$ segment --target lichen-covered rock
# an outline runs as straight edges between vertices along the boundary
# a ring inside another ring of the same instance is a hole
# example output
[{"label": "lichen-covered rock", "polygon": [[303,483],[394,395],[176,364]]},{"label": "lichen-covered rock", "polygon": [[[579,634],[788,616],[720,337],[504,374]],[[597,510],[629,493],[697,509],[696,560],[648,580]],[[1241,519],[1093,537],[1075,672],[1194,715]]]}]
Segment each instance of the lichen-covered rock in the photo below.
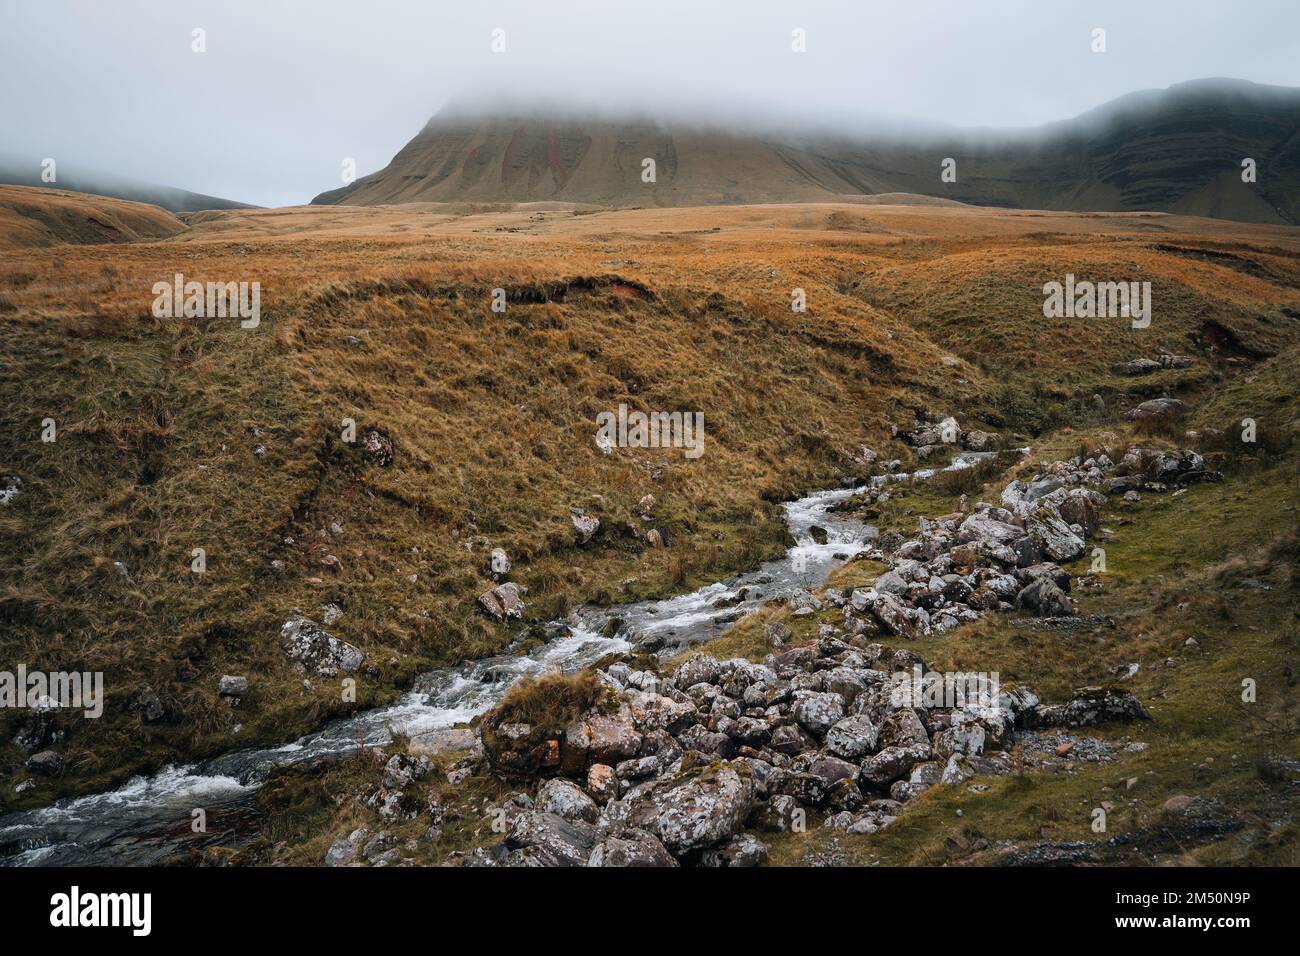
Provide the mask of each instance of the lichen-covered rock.
[{"label": "lichen-covered rock", "polygon": [[629,823],[655,835],[673,855],[679,858],[698,853],[740,832],[755,800],[751,771],[742,763],[714,763],[698,765],[684,757],[682,770],[655,783],[631,807]]},{"label": "lichen-covered rock", "polygon": [[594,800],[573,782],[563,778],[553,778],[544,782],[538,790],[535,806],[539,811],[553,814],[570,821],[579,820],[594,824],[598,816],[598,809]]},{"label": "lichen-covered rock", "polygon": [[1086,687],[1076,690],[1072,700],[1058,704],[1039,704],[1033,708],[1033,724],[1037,726],[1056,726],[1072,728],[1086,727],[1115,722],[1130,722],[1138,720],[1149,720],[1150,716],[1143,705],[1131,692],[1117,688]]},{"label": "lichen-covered rock", "polygon": [[606,764],[595,763],[588,769],[587,780],[587,791],[596,803],[603,805],[618,797],[619,789],[619,780],[613,768]]},{"label": "lichen-covered rock", "polygon": [[934,753],[928,744],[916,744],[904,747],[894,746],[883,748],[879,752],[864,759],[860,767],[860,779],[865,782],[885,788],[894,781],[906,775],[917,763],[931,759]]},{"label": "lichen-covered rock", "polygon": [[756,867],[764,864],[768,857],[768,847],[751,834],[740,834],[717,846],[705,851],[700,860],[701,866],[712,867]]},{"label": "lichen-covered rock", "polygon": [[879,730],[875,723],[866,714],[857,714],[843,719],[834,724],[827,733],[825,740],[826,749],[832,753],[847,760],[860,760],[875,750],[878,743]]},{"label": "lichen-covered rock", "polygon": [[1179,400],[1166,397],[1162,397],[1142,402],[1125,415],[1125,421],[1139,421],[1148,419],[1176,417],[1182,413],[1183,403]]},{"label": "lichen-covered rock", "polygon": [[597,830],[593,825],[580,820],[568,820],[552,813],[537,811],[523,811],[514,818],[504,847],[509,851],[528,851],[526,855],[533,858],[536,864],[548,866],[585,866],[596,842]]},{"label": "lichen-covered rock", "polygon": [[599,841],[593,849],[587,863],[587,867],[676,867],[678,863],[658,839],[643,830],[625,827]]},{"label": "lichen-covered rock", "polygon": [[578,508],[570,508],[570,519],[576,533],[578,544],[585,545],[593,538],[600,528],[600,520]]},{"label": "lichen-covered rock", "polygon": [[312,620],[301,616],[294,616],[285,621],[281,630],[281,648],[287,656],[306,671],[326,677],[332,677],[340,673],[355,673],[364,662],[364,655],[358,648],[331,635]]},{"label": "lichen-covered rock", "polygon": [[684,690],[699,683],[716,684],[721,676],[721,670],[720,663],[712,656],[700,652],[687,657],[677,669],[673,677],[673,681],[677,688]]},{"label": "lichen-covered rock", "polygon": [[819,738],[825,735],[845,714],[844,698],[840,694],[800,691],[795,693],[795,700],[791,708],[791,714],[798,723],[812,735]]}]

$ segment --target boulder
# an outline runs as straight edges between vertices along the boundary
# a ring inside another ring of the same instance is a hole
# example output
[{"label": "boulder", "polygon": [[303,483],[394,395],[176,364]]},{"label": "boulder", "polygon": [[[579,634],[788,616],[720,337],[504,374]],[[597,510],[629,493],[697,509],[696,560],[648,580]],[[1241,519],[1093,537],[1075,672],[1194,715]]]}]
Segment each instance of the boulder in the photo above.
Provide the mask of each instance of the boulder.
[{"label": "boulder", "polygon": [[219,680],[218,689],[219,697],[241,697],[247,694],[249,686],[248,678],[242,676],[224,675]]},{"label": "boulder", "polygon": [[594,800],[573,782],[563,778],[553,778],[544,782],[539,789],[535,803],[536,809],[543,812],[550,813],[570,821],[579,820],[594,824],[598,816],[598,809]]},{"label": "boulder", "polygon": [[499,582],[504,580],[512,570],[512,564],[504,549],[497,547],[490,552],[488,564],[488,571],[494,580]]},{"label": "boulder", "polygon": [[587,544],[599,530],[600,520],[578,508],[570,508],[570,518],[577,536],[577,544],[582,545]]},{"label": "boulder", "polygon": [[619,781],[613,768],[606,764],[597,763],[589,767],[587,778],[587,791],[596,802],[602,805],[618,797],[619,789]]},{"label": "boulder", "polygon": [[481,608],[497,621],[522,618],[524,609],[522,594],[527,592],[520,585],[513,583],[504,583],[497,585],[478,597],[478,603]]},{"label": "boulder", "polygon": [[704,852],[699,864],[706,867],[756,867],[765,864],[769,855],[767,846],[750,834],[740,834]]},{"label": "boulder", "polygon": [[718,661],[710,655],[698,653],[687,657],[674,673],[673,680],[676,687],[683,690],[700,683],[717,684],[721,675],[721,667]]},{"label": "boulder", "polygon": [[892,782],[906,776],[917,763],[932,759],[934,753],[928,744],[915,744],[903,747],[887,747],[864,759],[860,767],[860,780],[881,787],[888,787]]},{"label": "boulder", "polygon": [[32,774],[42,776],[55,776],[61,771],[63,764],[61,755],[52,750],[45,750],[30,756],[25,763],[26,769]]},{"label": "boulder", "polygon": [[847,760],[859,760],[874,751],[877,746],[879,730],[871,718],[863,714],[857,714],[843,719],[834,724],[826,734],[825,744],[828,751]]},{"label": "boulder", "polygon": [[638,755],[643,738],[632,717],[625,709],[613,714],[590,712],[565,729],[560,745],[560,766],[563,773],[586,772],[593,763],[613,765]]},{"label": "boulder", "polygon": [[507,851],[526,851],[522,860],[511,862],[548,866],[585,866],[596,841],[597,832],[594,826],[582,820],[567,820],[552,813],[526,810],[514,817],[509,835],[503,845]]},{"label": "boulder", "polygon": [[587,862],[587,867],[673,867],[679,865],[659,840],[651,834],[639,829],[623,827],[615,833],[602,839],[593,848]]},{"label": "boulder", "polygon": [[1132,692],[1118,688],[1087,687],[1076,690],[1073,699],[1068,702],[1059,704],[1039,704],[1033,708],[1031,723],[1037,726],[1056,726],[1070,728],[1086,727],[1115,722],[1130,722],[1150,719],[1150,715]]},{"label": "boulder", "polygon": [[288,657],[307,672],[326,677],[332,677],[340,673],[355,673],[364,662],[364,655],[358,648],[331,635],[312,620],[301,616],[294,616],[285,621],[281,629],[281,648]]},{"label": "boulder", "polygon": [[1032,612],[1035,616],[1071,616],[1074,612],[1069,600],[1061,589],[1047,576],[1034,579],[1017,594],[1016,603]]},{"label": "boulder", "polygon": [[845,714],[844,697],[835,693],[821,693],[810,691],[796,692],[794,703],[791,708],[791,716],[812,735],[819,738],[825,735],[833,725],[843,718]]},{"label": "boulder", "polygon": [[694,762],[687,755],[682,770],[653,784],[631,806],[628,822],[656,836],[673,855],[679,858],[697,853],[724,841],[740,832],[752,808],[755,797],[750,769],[744,764]]},{"label": "boulder", "polygon": [[1174,418],[1181,415],[1184,405],[1180,400],[1166,397],[1162,397],[1145,401],[1126,413],[1125,420],[1130,422],[1164,418]]}]

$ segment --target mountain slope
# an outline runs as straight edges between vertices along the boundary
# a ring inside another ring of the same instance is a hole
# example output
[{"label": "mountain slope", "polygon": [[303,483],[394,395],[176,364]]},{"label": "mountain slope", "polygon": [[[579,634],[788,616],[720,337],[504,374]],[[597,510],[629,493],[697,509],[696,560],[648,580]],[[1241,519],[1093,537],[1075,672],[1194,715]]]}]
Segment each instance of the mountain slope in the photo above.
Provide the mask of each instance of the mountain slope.
[{"label": "mountain slope", "polygon": [[39,167],[10,156],[0,156],[0,184],[44,188],[91,194],[158,206],[171,212],[185,212],[201,210],[255,208],[248,204],[171,187],[148,183],[113,175],[84,170],[68,172],[60,163],[57,183],[42,182]]},{"label": "mountain slope", "polygon": [[0,185],[0,249],[49,246],[61,243],[86,244],[110,243],[172,236],[185,230],[186,225],[164,210],[146,204],[60,190]]},{"label": "mountain slope", "polygon": [[[893,192],[933,195],[978,205],[1086,211],[1158,210],[1265,223],[1300,223],[1300,90],[1227,80],[1206,80],[1123,97],[1076,118],[1034,130],[930,132],[888,136],[748,133],[637,121],[439,114],[385,168],[348,186],[316,196],[315,204],[369,205],[421,201],[513,202],[551,200],[627,207],[825,201]],[[1243,158],[1256,160],[1259,180],[1252,185],[1240,181]],[[941,181],[943,159],[956,159],[956,182]],[[655,182],[642,182],[643,160],[655,159]]]}]

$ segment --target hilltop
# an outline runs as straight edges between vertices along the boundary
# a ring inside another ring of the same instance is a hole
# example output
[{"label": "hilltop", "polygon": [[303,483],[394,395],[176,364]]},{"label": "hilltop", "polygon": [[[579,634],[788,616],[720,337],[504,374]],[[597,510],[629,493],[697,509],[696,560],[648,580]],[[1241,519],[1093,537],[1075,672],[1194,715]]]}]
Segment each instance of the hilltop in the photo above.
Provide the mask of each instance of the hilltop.
[{"label": "hilltop", "polygon": [[[887,192],[928,195],[980,206],[1079,211],[1161,211],[1265,223],[1300,222],[1300,91],[1233,80],[1205,80],[1122,97],[1075,118],[1035,129],[1001,130],[817,128],[733,129],[724,124],[556,113],[502,114],[453,106],[433,118],[383,169],[316,197],[315,204],[371,205],[414,202],[510,202],[559,201],[622,207],[846,201]],[[1257,183],[1242,183],[1241,162],[1248,157],[1257,162]],[[941,162],[948,157],[956,160],[956,181],[941,180]],[[655,160],[655,182],[642,181],[643,160]]]}]

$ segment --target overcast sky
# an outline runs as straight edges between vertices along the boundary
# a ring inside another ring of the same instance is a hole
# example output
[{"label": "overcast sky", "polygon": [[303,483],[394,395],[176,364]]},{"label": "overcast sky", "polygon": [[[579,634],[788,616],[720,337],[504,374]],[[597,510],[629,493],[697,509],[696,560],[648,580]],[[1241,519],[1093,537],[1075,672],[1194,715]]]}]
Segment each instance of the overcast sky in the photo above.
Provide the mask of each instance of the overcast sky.
[{"label": "overcast sky", "polygon": [[[1071,116],[1125,93],[1203,77],[1225,76],[1300,87],[1300,0],[562,0],[0,0],[0,152],[40,161],[53,156],[67,169],[87,167],[262,205],[297,204],[340,184],[340,163],[353,156],[360,175],[381,168],[442,104],[471,94],[486,102],[508,93],[617,108],[632,105],[669,114],[686,107],[792,116],[852,126],[873,113],[968,126],[1026,126]],[[791,52],[793,29],[806,30],[806,54]],[[1106,29],[1106,53],[1090,51],[1095,27]],[[491,52],[493,29],[505,30],[505,53]],[[191,51],[195,28],[206,31],[206,53]]]}]

